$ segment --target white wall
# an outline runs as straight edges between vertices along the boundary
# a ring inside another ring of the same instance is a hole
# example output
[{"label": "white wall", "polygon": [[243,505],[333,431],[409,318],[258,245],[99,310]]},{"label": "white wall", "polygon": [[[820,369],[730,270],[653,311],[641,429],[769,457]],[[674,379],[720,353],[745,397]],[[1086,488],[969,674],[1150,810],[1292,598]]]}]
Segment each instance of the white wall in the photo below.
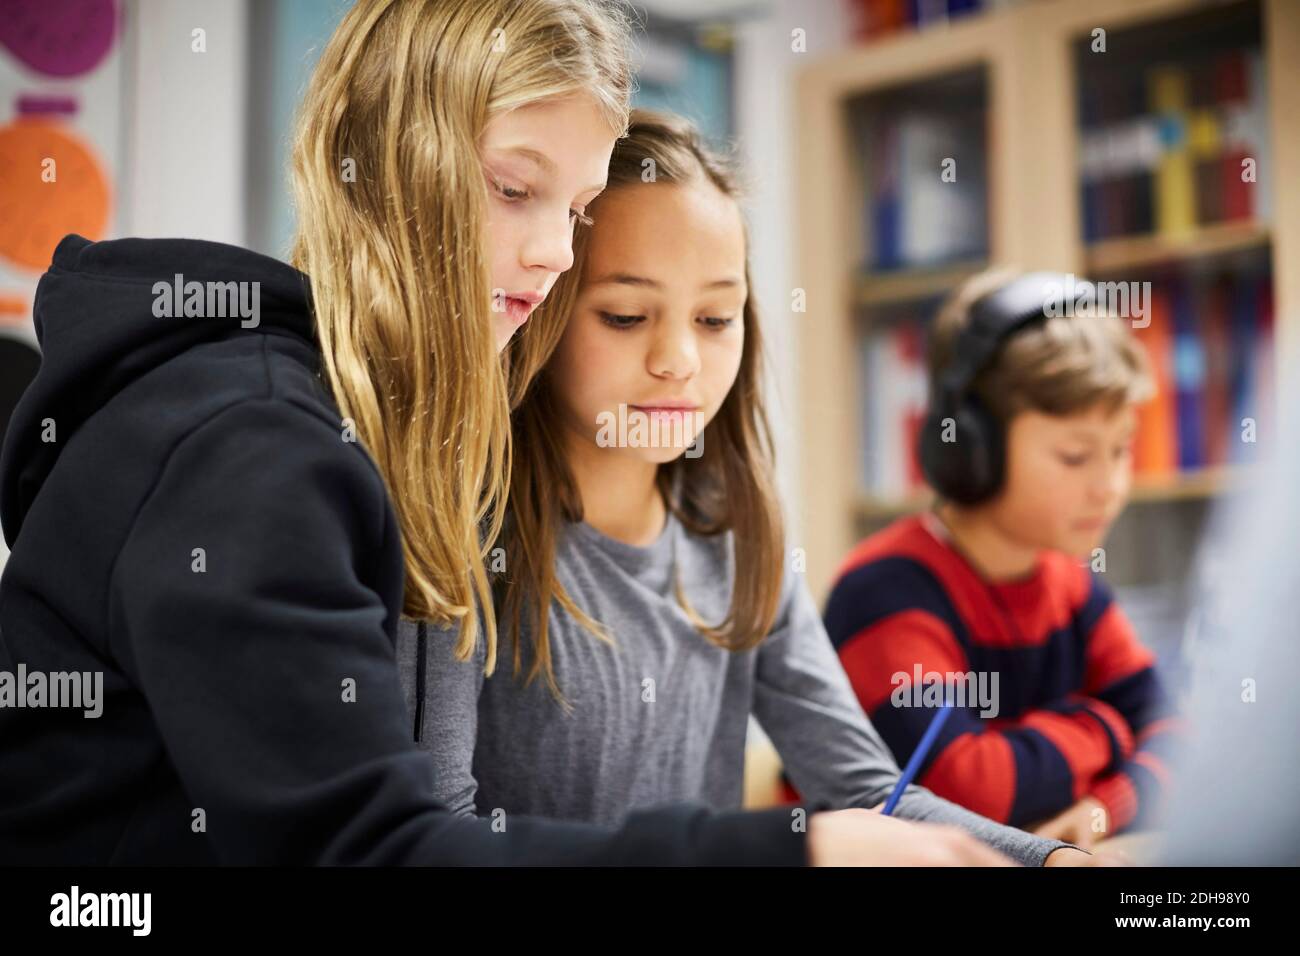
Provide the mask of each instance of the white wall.
[{"label": "white wall", "polygon": [[[126,170],[117,234],[148,237],[189,237],[246,245],[245,183],[247,106],[247,0],[137,0],[128,6],[127,39],[128,48]],[[192,30],[206,30],[206,52],[193,52]]]},{"label": "white wall", "polygon": [[[247,19],[249,0],[130,0],[126,6],[123,45],[111,55],[125,57],[122,89],[118,193],[111,229],[113,235],[202,238],[242,245],[247,243],[246,211]],[[206,53],[194,52],[192,30],[206,30]],[[93,97],[85,104],[88,111],[106,117],[112,110],[96,107]],[[0,536],[0,570],[9,554]],[[27,83],[27,87],[59,89],[56,83]]]},{"label": "white wall", "polygon": [[[802,546],[798,500],[812,470],[803,457],[798,428],[798,314],[791,311],[792,290],[803,285],[796,275],[794,135],[794,85],[796,71],[818,56],[848,44],[841,0],[774,0],[760,17],[741,22],[736,34],[735,61],[736,129],[750,184],[749,214],[752,281],[763,319],[769,371],[768,403],[777,451],[778,482],[787,520],[787,548]],[[748,744],[762,749],[771,745],[759,724],[750,718]],[[806,53],[791,51],[793,29],[805,30]]]},{"label": "white wall", "polygon": [[[850,44],[842,0],[774,0],[760,17],[740,23],[736,39],[737,134],[751,184],[749,212],[754,290],[763,315],[770,373],[769,404],[777,447],[779,482],[789,524],[789,547],[800,546],[799,510],[793,506],[808,480],[798,431],[797,314],[790,311],[792,289],[806,286],[796,274],[794,186],[794,121],[793,106],[795,73],[815,58]],[[794,29],[805,30],[806,52],[793,53],[791,36]]]}]

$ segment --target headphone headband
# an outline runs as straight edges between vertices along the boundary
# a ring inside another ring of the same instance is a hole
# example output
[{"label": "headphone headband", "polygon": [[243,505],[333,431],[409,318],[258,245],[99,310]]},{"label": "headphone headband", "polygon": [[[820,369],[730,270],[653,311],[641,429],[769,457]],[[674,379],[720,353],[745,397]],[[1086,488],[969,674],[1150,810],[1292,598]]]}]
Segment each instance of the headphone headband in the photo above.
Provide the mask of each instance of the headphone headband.
[{"label": "headphone headband", "polygon": [[[970,318],[957,337],[948,368],[941,374],[937,394],[940,400],[951,403],[958,401],[981,371],[992,361],[1005,341],[1023,328],[1051,314],[1065,315],[1081,289],[1093,284],[1062,273],[1038,272],[1021,276],[979,298],[970,308]],[[1096,301],[1095,288],[1091,300]]]}]

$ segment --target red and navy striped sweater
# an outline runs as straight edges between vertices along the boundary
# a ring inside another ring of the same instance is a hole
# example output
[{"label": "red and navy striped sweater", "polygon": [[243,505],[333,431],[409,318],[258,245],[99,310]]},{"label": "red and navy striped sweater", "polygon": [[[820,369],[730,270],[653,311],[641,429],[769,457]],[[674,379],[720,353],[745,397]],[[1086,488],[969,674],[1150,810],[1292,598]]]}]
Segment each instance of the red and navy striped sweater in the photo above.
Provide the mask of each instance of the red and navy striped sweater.
[{"label": "red and navy striped sweater", "polygon": [[981,717],[975,701],[951,714],[916,780],[937,794],[998,821],[1023,826],[1042,822],[1089,794],[1108,808],[1110,833],[1151,822],[1168,784],[1167,756],[1182,727],[1156,674],[1154,656],[1141,643],[1102,579],[1065,554],[1044,551],[1032,576],[1009,583],[989,584],[952,546],[940,521],[927,514],[904,518],[862,542],[844,562],[826,608],[825,623],[860,702],[901,765],[906,763],[935,713],[931,707],[894,707],[890,697],[906,673],[910,685],[918,664],[922,673],[999,673],[997,717]]}]

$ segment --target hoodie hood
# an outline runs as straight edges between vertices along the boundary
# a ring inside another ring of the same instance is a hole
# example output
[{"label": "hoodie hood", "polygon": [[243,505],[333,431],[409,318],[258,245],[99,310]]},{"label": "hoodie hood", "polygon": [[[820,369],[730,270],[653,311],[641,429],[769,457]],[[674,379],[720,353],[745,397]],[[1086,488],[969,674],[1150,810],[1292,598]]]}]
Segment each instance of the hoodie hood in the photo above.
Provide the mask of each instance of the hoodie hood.
[{"label": "hoodie hood", "polygon": [[[95,242],[70,234],[58,244],[50,267],[39,282],[32,311],[42,355],[39,371],[12,416],[0,455],[0,519],[6,539],[12,547],[26,515],[62,451],[81,425],[126,386],[195,346],[236,334],[280,334],[314,342],[309,280],[303,273],[278,260],[235,246],[200,240],[176,239],[125,239]],[[46,420],[55,422],[57,441],[42,441]]]}]

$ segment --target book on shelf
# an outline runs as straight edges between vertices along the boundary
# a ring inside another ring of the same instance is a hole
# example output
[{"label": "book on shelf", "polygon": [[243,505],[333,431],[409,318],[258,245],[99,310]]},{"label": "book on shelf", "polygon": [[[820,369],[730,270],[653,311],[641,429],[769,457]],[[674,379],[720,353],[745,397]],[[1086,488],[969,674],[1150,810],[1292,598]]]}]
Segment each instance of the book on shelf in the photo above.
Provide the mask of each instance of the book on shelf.
[{"label": "book on shelf", "polygon": [[1165,475],[1250,462],[1270,424],[1272,411],[1273,367],[1272,293],[1269,275],[1222,275],[1209,280],[1197,276],[1167,275],[1153,285],[1149,327],[1133,330],[1147,354],[1155,386],[1154,397],[1139,408],[1139,426],[1134,448],[1134,465],[1137,475]]},{"label": "book on shelf", "polygon": [[1257,50],[1240,49],[1177,62],[1152,64],[1144,70],[1090,77],[1080,85],[1080,122],[1079,168],[1084,239],[1089,243],[1118,236],[1153,234],[1169,237],[1187,236],[1200,226],[1229,221],[1267,222],[1272,214],[1266,80],[1263,55]]},{"label": "book on shelf", "polygon": [[860,476],[863,488],[882,498],[901,498],[921,489],[923,481],[916,451],[916,443],[927,406],[927,386],[924,360],[926,336],[919,322],[901,322],[877,329],[862,338],[859,357],[860,411],[862,424]]},{"label": "book on shelf", "polygon": [[955,261],[984,257],[987,247],[983,114],[954,114],[918,109],[879,115],[865,123],[860,145],[867,164],[866,248],[870,251],[866,269],[875,272],[936,266]]},{"label": "book on shelf", "polygon": [[1178,465],[1181,470],[1192,471],[1205,466],[1205,438],[1204,405],[1206,384],[1204,343],[1199,326],[1202,317],[1195,310],[1191,291],[1184,282],[1174,282],[1170,291],[1173,332],[1173,366],[1177,433]]},{"label": "book on shelf", "polygon": [[923,29],[976,13],[1013,5],[1020,0],[848,0],[847,5],[850,30],[857,41],[864,42],[907,29]]},{"label": "book on shelf", "polygon": [[1196,207],[1193,177],[1193,161],[1188,132],[1188,112],[1190,104],[1190,78],[1185,68],[1172,66],[1158,66],[1148,72],[1148,106],[1158,125],[1160,150],[1155,166],[1153,193],[1156,231],[1165,236],[1178,236],[1190,233],[1196,225],[1195,213]]},{"label": "book on shelf", "polygon": [[1145,350],[1154,388],[1152,397],[1138,408],[1138,423],[1133,452],[1135,473],[1163,476],[1174,473],[1178,466],[1176,437],[1177,431],[1173,358],[1173,329],[1168,295],[1163,286],[1153,287],[1152,299],[1148,304],[1149,326],[1134,331],[1138,341]]}]

